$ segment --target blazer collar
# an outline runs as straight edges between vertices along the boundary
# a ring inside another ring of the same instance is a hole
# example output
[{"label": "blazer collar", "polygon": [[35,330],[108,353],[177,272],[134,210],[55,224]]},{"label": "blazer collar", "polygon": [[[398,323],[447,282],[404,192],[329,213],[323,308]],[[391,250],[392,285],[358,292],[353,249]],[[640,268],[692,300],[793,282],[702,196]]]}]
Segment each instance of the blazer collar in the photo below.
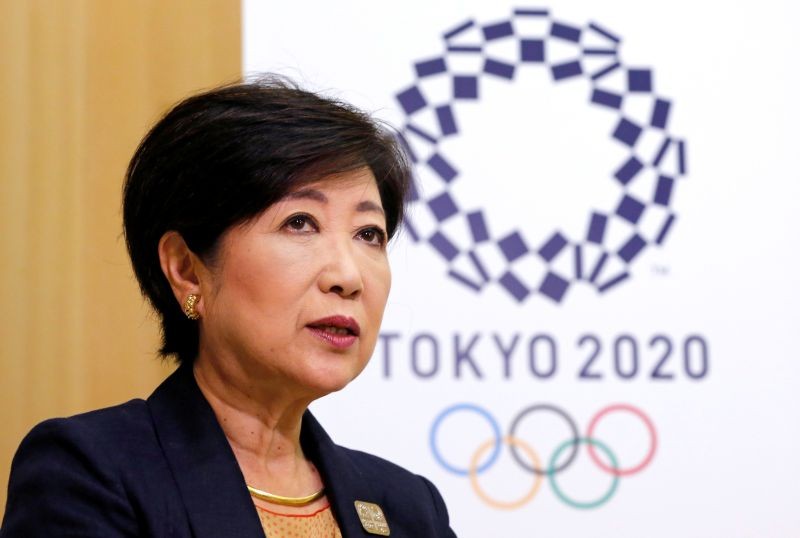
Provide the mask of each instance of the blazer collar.
[{"label": "blazer collar", "polygon": [[235,536],[245,538],[264,538],[264,532],[232,450],[211,408],[196,384],[190,365],[184,365],[162,383],[148,399],[149,408],[159,440],[188,513],[194,536],[198,538],[217,538],[221,536]]},{"label": "blazer collar", "polygon": [[[212,410],[196,383],[190,365],[184,365],[163,382],[148,399],[148,405],[159,440],[185,505],[196,538],[216,538],[220,536],[235,536],[243,538],[263,538],[264,534],[259,518],[232,450]],[[358,500],[381,504],[381,500],[349,452],[336,445],[309,411],[304,414],[301,430],[301,445],[305,454],[317,467],[326,486],[326,493],[344,538],[370,536],[363,529],[354,504]]]},{"label": "blazer collar", "polygon": [[343,536],[348,537],[374,536],[366,533],[356,512],[355,501],[357,500],[381,504],[381,498],[376,495],[376,490],[359,466],[352,458],[352,453],[334,444],[330,438],[310,412],[304,414],[301,432],[301,444],[305,454],[317,467],[326,486],[326,493]]}]

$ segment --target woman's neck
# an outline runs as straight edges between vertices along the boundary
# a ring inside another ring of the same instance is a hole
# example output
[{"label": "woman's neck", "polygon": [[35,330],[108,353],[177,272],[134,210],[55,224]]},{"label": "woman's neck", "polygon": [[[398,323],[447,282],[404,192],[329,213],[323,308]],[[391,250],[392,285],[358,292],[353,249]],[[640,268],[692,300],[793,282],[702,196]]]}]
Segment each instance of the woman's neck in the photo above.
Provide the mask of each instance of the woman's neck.
[{"label": "woman's neck", "polygon": [[302,417],[310,401],[301,399],[278,388],[253,382],[254,376],[248,376],[245,372],[230,367],[226,368],[201,354],[193,365],[194,376],[201,391],[213,410],[248,484],[283,496],[304,496],[322,487],[322,481],[313,465],[305,457],[299,442]]}]

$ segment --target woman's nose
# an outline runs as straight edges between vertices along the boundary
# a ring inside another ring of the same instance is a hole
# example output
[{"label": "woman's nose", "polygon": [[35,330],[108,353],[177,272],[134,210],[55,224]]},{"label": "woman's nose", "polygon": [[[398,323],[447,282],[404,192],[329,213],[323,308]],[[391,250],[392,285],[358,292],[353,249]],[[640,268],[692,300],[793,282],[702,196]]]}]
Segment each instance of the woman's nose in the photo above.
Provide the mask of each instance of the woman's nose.
[{"label": "woman's nose", "polygon": [[335,293],[344,298],[355,298],[359,296],[363,288],[362,273],[354,246],[348,241],[339,242],[330,245],[325,254],[325,263],[319,277],[319,288],[326,293]]}]

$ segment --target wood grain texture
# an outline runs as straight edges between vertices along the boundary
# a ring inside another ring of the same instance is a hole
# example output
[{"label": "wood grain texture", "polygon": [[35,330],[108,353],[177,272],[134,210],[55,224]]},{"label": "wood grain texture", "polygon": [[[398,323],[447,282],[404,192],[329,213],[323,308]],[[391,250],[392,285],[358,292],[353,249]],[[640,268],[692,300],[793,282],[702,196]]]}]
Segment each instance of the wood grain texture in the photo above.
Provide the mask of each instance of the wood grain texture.
[{"label": "wood grain texture", "polygon": [[10,460],[23,435],[36,423],[48,417],[64,416],[148,395],[173,367],[157,359],[158,328],[134,281],[121,233],[121,190],[125,167],[142,135],[173,103],[193,92],[241,78],[241,8],[238,0],[34,0],[28,1],[0,0],[0,10],[0,210],[0,409],[3,431],[0,441],[0,505],[4,506]]}]

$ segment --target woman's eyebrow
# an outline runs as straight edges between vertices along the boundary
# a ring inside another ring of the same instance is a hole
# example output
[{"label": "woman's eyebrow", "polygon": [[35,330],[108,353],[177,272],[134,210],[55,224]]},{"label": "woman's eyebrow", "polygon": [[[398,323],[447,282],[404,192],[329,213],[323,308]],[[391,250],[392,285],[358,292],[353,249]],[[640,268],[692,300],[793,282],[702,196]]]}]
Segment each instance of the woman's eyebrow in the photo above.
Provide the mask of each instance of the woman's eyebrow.
[{"label": "woman's eyebrow", "polygon": [[[328,203],[328,198],[320,191],[313,189],[300,189],[286,195],[286,199],[294,200],[301,199],[310,199],[324,204]],[[357,212],[373,212],[385,217],[385,213],[381,205],[375,203],[369,200],[365,200],[358,203],[355,208]]]},{"label": "woman's eyebrow", "polygon": [[321,192],[317,190],[313,189],[300,189],[298,190],[287,194],[285,198],[293,200],[298,199],[309,199],[323,203],[327,203],[328,201],[327,197]]},{"label": "woman's eyebrow", "polygon": [[380,214],[381,216],[385,216],[385,212],[381,206],[371,201],[366,200],[358,203],[356,207],[356,211],[361,212],[374,212]]}]

